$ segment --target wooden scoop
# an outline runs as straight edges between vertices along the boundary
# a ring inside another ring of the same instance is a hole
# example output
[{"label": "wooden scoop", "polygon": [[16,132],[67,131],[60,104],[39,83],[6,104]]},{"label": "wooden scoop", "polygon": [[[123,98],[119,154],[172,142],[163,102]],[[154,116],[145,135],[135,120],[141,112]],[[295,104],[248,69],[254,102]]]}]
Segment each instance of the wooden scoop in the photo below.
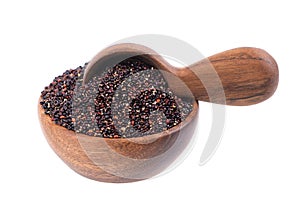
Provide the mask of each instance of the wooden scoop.
[{"label": "wooden scoop", "polygon": [[[167,63],[162,57],[152,50],[144,46],[130,43],[131,44],[120,44],[112,46],[97,54],[89,63],[85,72],[84,83],[85,83],[107,66],[111,66],[118,63],[123,60],[130,57],[137,56],[161,70],[172,73],[164,76],[169,86],[176,95],[183,97],[187,94],[186,85],[192,93],[196,100],[229,105],[245,106],[255,104],[264,101],[273,95],[277,87],[278,81],[278,68],[274,59],[265,51],[261,49],[248,47],[232,49],[212,56],[202,60],[188,67],[181,68],[177,68]],[[178,83],[179,78],[184,83]]]},{"label": "wooden scoop", "polygon": [[[38,109],[40,122],[44,133],[50,145],[57,154],[68,166],[81,175],[98,181],[109,182],[131,182],[150,178],[160,173],[173,163],[186,147],[190,140],[197,122],[198,100],[231,105],[249,105],[261,102],[270,97],[276,89],[278,82],[278,69],[275,60],[265,51],[255,48],[240,48],[227,51],[217,54],[185,68],[177,68],[172,66],[156,53],[150,49],[140,45],[132,44],[119,44],[105,49],[94,57],[87,67],[84,78],[84,83],[96,75],[106,67],[114,65],[128,57],[136,56],[157,68],[166,71],[163,75],[172,91],[180,97],[194,97],[193,110],[182,123],[162,133],[134,138],[101,138],[78,134],[52,122],[49,116],[44,113],[43,108],[39,105]],[[178,83],[178,79],[183,82]]]}]

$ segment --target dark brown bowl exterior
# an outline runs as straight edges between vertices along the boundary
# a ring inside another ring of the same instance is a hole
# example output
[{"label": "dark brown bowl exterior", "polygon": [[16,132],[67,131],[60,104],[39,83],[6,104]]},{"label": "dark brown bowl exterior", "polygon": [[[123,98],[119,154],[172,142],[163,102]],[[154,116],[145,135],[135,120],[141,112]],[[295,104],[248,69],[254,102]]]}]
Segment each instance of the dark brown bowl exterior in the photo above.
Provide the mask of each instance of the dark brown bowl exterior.
[{"label": "dark brown bowl exterior", "polygon": [[44,134],[50,146],[61,159],[73,170],[83,176],[98,181],[105,182],[118,183],[133,182],[150,178],[160,173],[170,166],[183,151],[189,143],[192,137],[197,121],[198,105],[195,101],[193,110],[183,123],[162,133],[137,138],[125,139],[120,138],[116,139],[109,139],[89,136],[81,134],[77,134],[73,131],[67,129],[54,123],[48,115],[44,114],[43,108],[39,105],[38,112],[40,123]]}]

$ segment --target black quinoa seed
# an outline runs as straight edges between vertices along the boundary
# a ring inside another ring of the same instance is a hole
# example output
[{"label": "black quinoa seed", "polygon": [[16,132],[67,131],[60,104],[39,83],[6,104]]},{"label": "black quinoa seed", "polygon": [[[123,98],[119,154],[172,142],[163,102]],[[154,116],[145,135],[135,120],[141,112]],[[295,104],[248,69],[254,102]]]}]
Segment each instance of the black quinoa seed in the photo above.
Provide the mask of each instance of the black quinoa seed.
[{"label": "black quinoa seed", "polygon": [[73,131],[91,136],[110,138],[118,138],[122,137],[126,138],[143,136],[158,133],[171,128],[177,125],[185,119],[192,110],[192,101],[188,100],[184,100],[174,95],[167,85],[160,71],[154,67],[136,58],[129,58],[112,67],[107,68],[103,75],[94,77],[83,87],[82,82],[84,73],[87,63],[82,67],[65,71],[62,75],[55,78],[51,84],[42,91],[40,103],[46,114],[50,116],[51,120],[57,124]]}]

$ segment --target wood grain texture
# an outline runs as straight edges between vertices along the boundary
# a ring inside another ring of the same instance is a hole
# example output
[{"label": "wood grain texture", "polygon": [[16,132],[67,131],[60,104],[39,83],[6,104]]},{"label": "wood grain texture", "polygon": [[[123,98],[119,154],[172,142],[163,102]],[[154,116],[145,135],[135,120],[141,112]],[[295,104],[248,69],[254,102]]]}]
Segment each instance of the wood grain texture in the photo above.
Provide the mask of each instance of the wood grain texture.
[{"label": "wood grain texture", "polygon": [[[180,70],[179,77],[185,82],[186,82],[197,100],[230,105],[246,106],[259,103],[271,97],[277,88],[279,77],[278,67],[274,59],[264,50],[256,48],[237,48],[220,53],[203,60],[186,68]],[[225,102],[224,99],[224,93],[225,95]]]},{"label": "wood grain texture", "polygon": [[61,159],[72,169],[81,175],[91,179],[103,182],[119,183],[132,182],[150,178],[160,173],[168,167],[181,153],[186,147],[190,141],[192,135],[197,121],[198,104],[195,101],[194,109],[187,118],[187,121],[163,133],[146,136],[138,138],[124,139],[123,138],[113,139],[94,137],[76,133],[61,126],[55,124],[48,115],[44,114],[43,108],[38,104],[38,113],[41,126],[44,134],[50,146]]}]

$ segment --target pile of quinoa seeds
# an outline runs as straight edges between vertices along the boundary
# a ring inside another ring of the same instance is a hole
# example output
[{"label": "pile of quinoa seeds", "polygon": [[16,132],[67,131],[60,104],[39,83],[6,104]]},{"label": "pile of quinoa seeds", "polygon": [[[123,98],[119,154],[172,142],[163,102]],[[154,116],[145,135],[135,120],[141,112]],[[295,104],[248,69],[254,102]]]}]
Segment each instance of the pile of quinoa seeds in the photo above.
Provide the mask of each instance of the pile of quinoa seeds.
[{"label": "pile of quinoa seeds", "polygon": [[86,85],[82,85],[84,72],[87,64],[82,67],[65,71],[62,75],[55,78],[51,84],[42,91],[40,103],[44,110],[54,123],[73,131],[91,136],[110,138],[123,138],[138,137],[158,133],[171,128],[177,125],[184,120],[193,109],[192,100],[184,100],[174,95],[167,85],[160,71],[154,67],[137,58],[133,57],[123,61],[112,67],[107,68],[98,76],[93,77]]}]

